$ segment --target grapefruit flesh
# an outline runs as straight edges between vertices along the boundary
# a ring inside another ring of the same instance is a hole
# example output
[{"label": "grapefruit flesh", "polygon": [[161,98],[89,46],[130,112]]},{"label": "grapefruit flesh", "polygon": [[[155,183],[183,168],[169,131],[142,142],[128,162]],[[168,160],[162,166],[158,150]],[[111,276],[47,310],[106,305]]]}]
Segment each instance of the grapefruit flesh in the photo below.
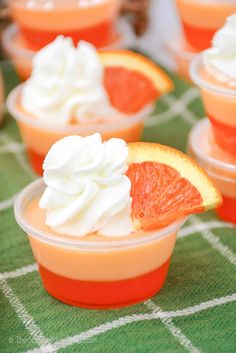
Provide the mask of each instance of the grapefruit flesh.
[{"label": "grapefruit flesh", "polygon": [[121,50],[119,51],[103,51],[99,52],[100,59],[105,68],[104,79],[104,84],[112,105],[118,110],[126,114],[134,114],[143,109],[147,105],[155,102],[160,95],[169,92],[173,89],[173,84],[168,75],[155,64],[152,61],[141,55],[127,50]]},{"label": "grapefruit flesh", "polygon": [[134,114],[143,109],[147,105],[153,103],[157,99],[160,94],[156,89],[150,80],[141,73],[137,72],[139,71],[130,70],[120,67],[109,67],[105,69],[104,84],[109,97],[111,103],[113,107],[122,112],[129,115]]},{"label": "grapefruit flesh", "polygon": [[145,143],[137,143],[129,144],[129,167],[127,175],[131,181],[132,213],[132,218],[136,229],[141,229],[146,231],[153,230],[166,226],[179,219],[190,214],[202,212],[220,205],[222,201],[222,197],[212,181],[202,168],[199,167],[191,158],[176,150],[170,147],[157,144]]},{"label": "grapefruit flesh", "polygon": [[140,164],[131,164],[127,174],[132,183],[131,191],[132,203],[132,218],[139,221],[142,225],[142,229],[149,230],[165,226],[182,217],[194,212],[200,212],[204,210],[202,205],[203,201],[202,197],[198,190],[186,179],[182,177],[175,169],[167,165],[156,162],[144,162]]}]

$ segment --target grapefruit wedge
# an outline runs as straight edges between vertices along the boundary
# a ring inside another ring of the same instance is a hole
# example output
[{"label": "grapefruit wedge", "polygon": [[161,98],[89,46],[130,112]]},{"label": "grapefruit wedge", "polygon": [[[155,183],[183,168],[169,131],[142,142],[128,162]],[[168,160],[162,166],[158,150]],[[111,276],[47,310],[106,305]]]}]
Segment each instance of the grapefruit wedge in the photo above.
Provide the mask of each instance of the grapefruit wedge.
[{"label": "grapefruit wedge", "polygon": [[205,211],[212,209],[218,206],[222,203],[222,198],[220,193],[216,188],[213,182],[201,167],[198,166],[191,158],[180,152],[170,147],[152,143],[141,143],[129,143],[129,167],[127,174],[131,181],[132,215],[133,222],[136,229],[145,231],[157,229],[168,225],[176,220],[188,215]]},{"label": "grapefruit wedge", "polygon": [[147,105],[155,102],[160,95],[169,92],[173,89],[173,83],[166,73],[150,60],[139,54],[126,50],[122,50],[118,51],[103,51],[99,52],[100,59],[105,67],[104,84],[111,103],[113,107],[122,112],[128,114],[134,114],[143,109]]}]

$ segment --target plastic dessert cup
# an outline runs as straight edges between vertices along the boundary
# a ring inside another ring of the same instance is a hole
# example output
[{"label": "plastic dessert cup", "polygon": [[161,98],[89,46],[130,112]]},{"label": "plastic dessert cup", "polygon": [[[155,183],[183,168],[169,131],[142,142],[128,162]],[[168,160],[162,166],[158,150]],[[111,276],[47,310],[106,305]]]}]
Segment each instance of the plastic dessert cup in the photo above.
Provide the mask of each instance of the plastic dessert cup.
[{"label": "plastic dessert cup", "polygon": [[44,223],[44,211],[38,208],[38,200],[44,189],[44,183],[41,179],[30,184],[21,192],[16,201],[14,209],[16,220],[22,229],[27,233],[32,250],[36,260],[44,287],[48,293],[57,299],[67,304],[89,308],[115,308],[137,303],[147,299],[159,292],[164,284],[175,244],[177,232],[185,221],[185,219],[180,220],[164,228],[150,234],[136,234],[120,238],[108,238],[100,236],[87,236],[83,238],[78,238],[58,235],[50,230]]},{"label": "plastic dessert cup", "polygon": [[92,43],[99,48],[109,44],[114,34],[116,21],[119,8],[119,0],[84,1],[72,0],[51,0],[50,2],[46,0],[38,0],[34,1],[24,0],[10,0],[10,8],[13,19],[19,25],[21,33],[30,45],[36,50],[41,48],[55,39],[60,34],[71,37],[76,45],[79,40],[84,40]]},{"label": "plastic dessert cup", "polygon": [[209,47],[213,36],[218,29],[223,26],[226,18],[236,12],[236,2],[234,5],[232,1],[225,2],[227,1],[216,0],[210,2],[202,0],[176,0],[176,4],[179,12],[185,35],[190,45],[200,50],[203,50]]},{"label": "plastic dessert cup", "polygon": [[175,66],[175,71],[177,75],[188,81],[190,81],[189,68],[191,63],[195,57],[198,52],[195,48],[193,48],[188,44],[184,38],[183,39],[179,40],[181,39],[172,40],[167,44],[167,48],[169,51],[175,62],[176,68]]},{"label": "plastic dessert cup", "polygon": [[98,132],[102,135],[103,140],[107,140],[113,137],[121,138],[128,142],[140,141],[143,130],[145,121],[150,115],[153,110],[153,105],[148,105],[141,111],[139,113],[122,118],[110,123],[85,124],[75,124],[59,126],[54,124],[50,124],[46,122],[37,120],[28,113],[22,110],[20,103],[20,96],[23,83],[11,92],[7,99],[7,107],[12,116],[16,119],[21,135],[26,147],[32,168],[37,174],[42,175],[42,165],[45,157],[49,149],[55,142],[64,137],[70,135],[75,135],[86,136]]},{"label": "plastic dessert cup", "polygon": [[215,211],[218,213],[219,217],[226,221],[232,222],[236,224],[236,158],[234,158],[221,149],[215,142],[210,123],[207,119],[200,120],[192,130],[189,137],[189,153],[206,171],[210,175],[221,192],[223,197],[223,204]]},{"label": "plastic dessert cup", "polygon": [[[32,62],[33,58],[37,52],[24,38],[22,34],[19,32],[19,28],[16,24],[12,24],[3,31],[2,42],[4,50],[6,53],[12,60],[16,70],[21,80],[25,80],[29,78],[31,74],[32,70]],[[103,48],[100,48],[108,50],[113,49],[120,49],[125,47],[129,42],[123,39],[121,34],[115,34],[111,39],[110,44]]]},{"label": "plastic dessert cup", "polygon": [[204,69],[202,59],[202,55],[198,55],[191,65],[190,73],[192,80],[200,89],[206,113],[211,122],[216,141],[222,149],[236,157],[236,89],[232,89],[211,78]]}]

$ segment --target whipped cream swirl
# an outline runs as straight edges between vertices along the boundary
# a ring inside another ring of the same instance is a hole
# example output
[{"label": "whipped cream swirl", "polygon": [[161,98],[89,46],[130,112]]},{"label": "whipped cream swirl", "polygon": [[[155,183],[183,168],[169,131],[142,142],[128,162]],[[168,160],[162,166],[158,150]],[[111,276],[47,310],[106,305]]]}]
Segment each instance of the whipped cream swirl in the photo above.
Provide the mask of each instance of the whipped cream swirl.
[{"label": "whipped cream swirl", "polygon": [[124,174],[127,170],[128,148],[124,140],[113,138],[103,144],[99,133],[87,137],[71,136],[63,138],[54,144],[46,156],[43,167],[44,169],[44,181],[47,186],[39,202],[39,207],[46,209],[47,213],[46,218],[46,224],[59,233],[81,237],[91,233],[96,232],[104,236],[124,236],[130,234],[134,230],[131,217],[131,199],[130,194],[131,184],[129,178]]},{"label": "whipped cream swirl", "polygon": [[103,83],[104,73],[104,68],[95,49],[91,44],[81,41],[76,49],[71,39],[59,36],[56,40],[39,51],[35,56],[33,60],[33,68],[32,75],[23,86],[21,98],[21,103],[24,109],[30,113],[37,119],[46,121],[52,124],[67,124],[73,122],[107,121],[116,118],[121,114],[111,106],[108,96]]},{"label": "whipped cream swirl", "polygon": [[226,24],[219,30],[218,30],[213,39],[212,43],[212,47],[205,51],[203,55],[204,65],[208,73],[217,80],[221,82],[226,84],[231,87],[236,87],[236,14],[235,14],[227,18]]}]

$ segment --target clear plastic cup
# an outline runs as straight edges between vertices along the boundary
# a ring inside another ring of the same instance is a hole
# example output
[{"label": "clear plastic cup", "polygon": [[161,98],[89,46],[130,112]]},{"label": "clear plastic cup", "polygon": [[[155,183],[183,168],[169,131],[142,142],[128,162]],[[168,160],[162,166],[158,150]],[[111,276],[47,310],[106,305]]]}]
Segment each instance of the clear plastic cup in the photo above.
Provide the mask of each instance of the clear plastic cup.
[{"label": "clear plastic cup", "polygon": [[205,71],[203,64],[202,54],[200,54],[193,61],[190,68],[190,75],[192,80],[200,89],[207,117],[210,119],[213,129],[213,131],[216,141],[222,149],[236,157],[236,89],[226,88],[222,86],[214,84],[214,82],[207,80],[203,75]]},{"label": "clear plastic cup", "polygon": [[[33,58],[37,52],[37,51],[32,48],[27,42],[19,31],[17,24],[12,24],[6,28],[3,32],[2,39],[3,48],[6,53],[12,60],[16,70],[21,80],[25,80],[29,78],[31,74],[32,70],[32,62]],[[115,33],[109,45],[101,49],[111,50],[116,49],[120,49],[125,47],[129,44],[129,40],[125,40],[121,34]]]},{"label": "clear plastic cup", "polygon": [[216,211],[222,219],[236,224],[236,159],[220,148],[215,142],[211,125],[208,119],[203,119],[196,124],[189,135],[188,152],[194,158],[198,164],[202,166],[209,175],[214,181],[216,185],[222,194],[223,198],[223,204]]},{"label": "clear plastic cup", "polygon": [[226,18],[236,12],[236,3],[233,3],[232,0],[226,1],[218,0],[212,1],[180,0],[176,0],[176,4],[179,12],[182,25],[185,35],[189,44],[199,50],[203,50],[210,47],[212,38],[215,33],[218,29],[224,25]]},{"label": "clear plastic cup", "polygon": [[171,39],[167,44],[167,48],[170,54],[173,58],[175,62],[175,70],[176,74],[180,76],[182,78],[188,81],[192,81],[191,80],[189,73],[189,68],[191,63],[195,57],[198,52],[195,48],[193,48],[188,44],[184,38],[181,39],[177,38],[175,40]]},{"label": "clear plastic cup", "polygon": [[152,233],[136,235],[132,237],[112,238],[103,238],[99,241],[86,240],[86,238],[78,238],[58,235],[50,232],[50,228],[43,226],[39,226],[38,222],[34,222],[35,216],[38,220],[37,211],[34,218],[31,213],[37,204],[36,200],[40,197],[45,187],[43,180],[39,179],[29,185],[20,193],[15,202],[14,210],[17,223],[27,234],[35,258],[38,265],[43,285],[48,293],[57,299],[67,304],[89,308],[115,308],[134,304],[146,300],[159,292],[164,285],[176,240],[176,235],[186,219],[182,219],[164,228]]},{"label": "clear plastic cup", "polygon": [[79,0],[11,0],[9,2],[11,14],[14,20],[19,26],[22,33],[25,39],[34,50],[38,50],[52,41],[60,34],[71,37],[76,45],[79,40],[84,40],[92,43],[98,48],[103,47],[110,44],[115,32],[115,25],[119,10],[120,0],[103,0],[97,1],[91,0],[89,1]]},{"label": "clear plastic cup", "polygon": [[37,174],[42,175],[42,165],[47,152],[54,143],[65,136],[74,135],[86,136],[98,132],[102,135],[103,140],[107,140],[113,137],[121,138],[128,142],[140,141],[143,130],[145,121],[150,115],[154,107],[153,105],[149,105],[136,114],[121,118],[109,123],[85,124],[74,124],[62,126],[48,123],[44,121],[36,120],[21,108],[20,97],[23,83],[21,84],[10,93],[7,99],[7,107],[12,116],[16,119],[21,135],[26,147],[32,168]]}]

